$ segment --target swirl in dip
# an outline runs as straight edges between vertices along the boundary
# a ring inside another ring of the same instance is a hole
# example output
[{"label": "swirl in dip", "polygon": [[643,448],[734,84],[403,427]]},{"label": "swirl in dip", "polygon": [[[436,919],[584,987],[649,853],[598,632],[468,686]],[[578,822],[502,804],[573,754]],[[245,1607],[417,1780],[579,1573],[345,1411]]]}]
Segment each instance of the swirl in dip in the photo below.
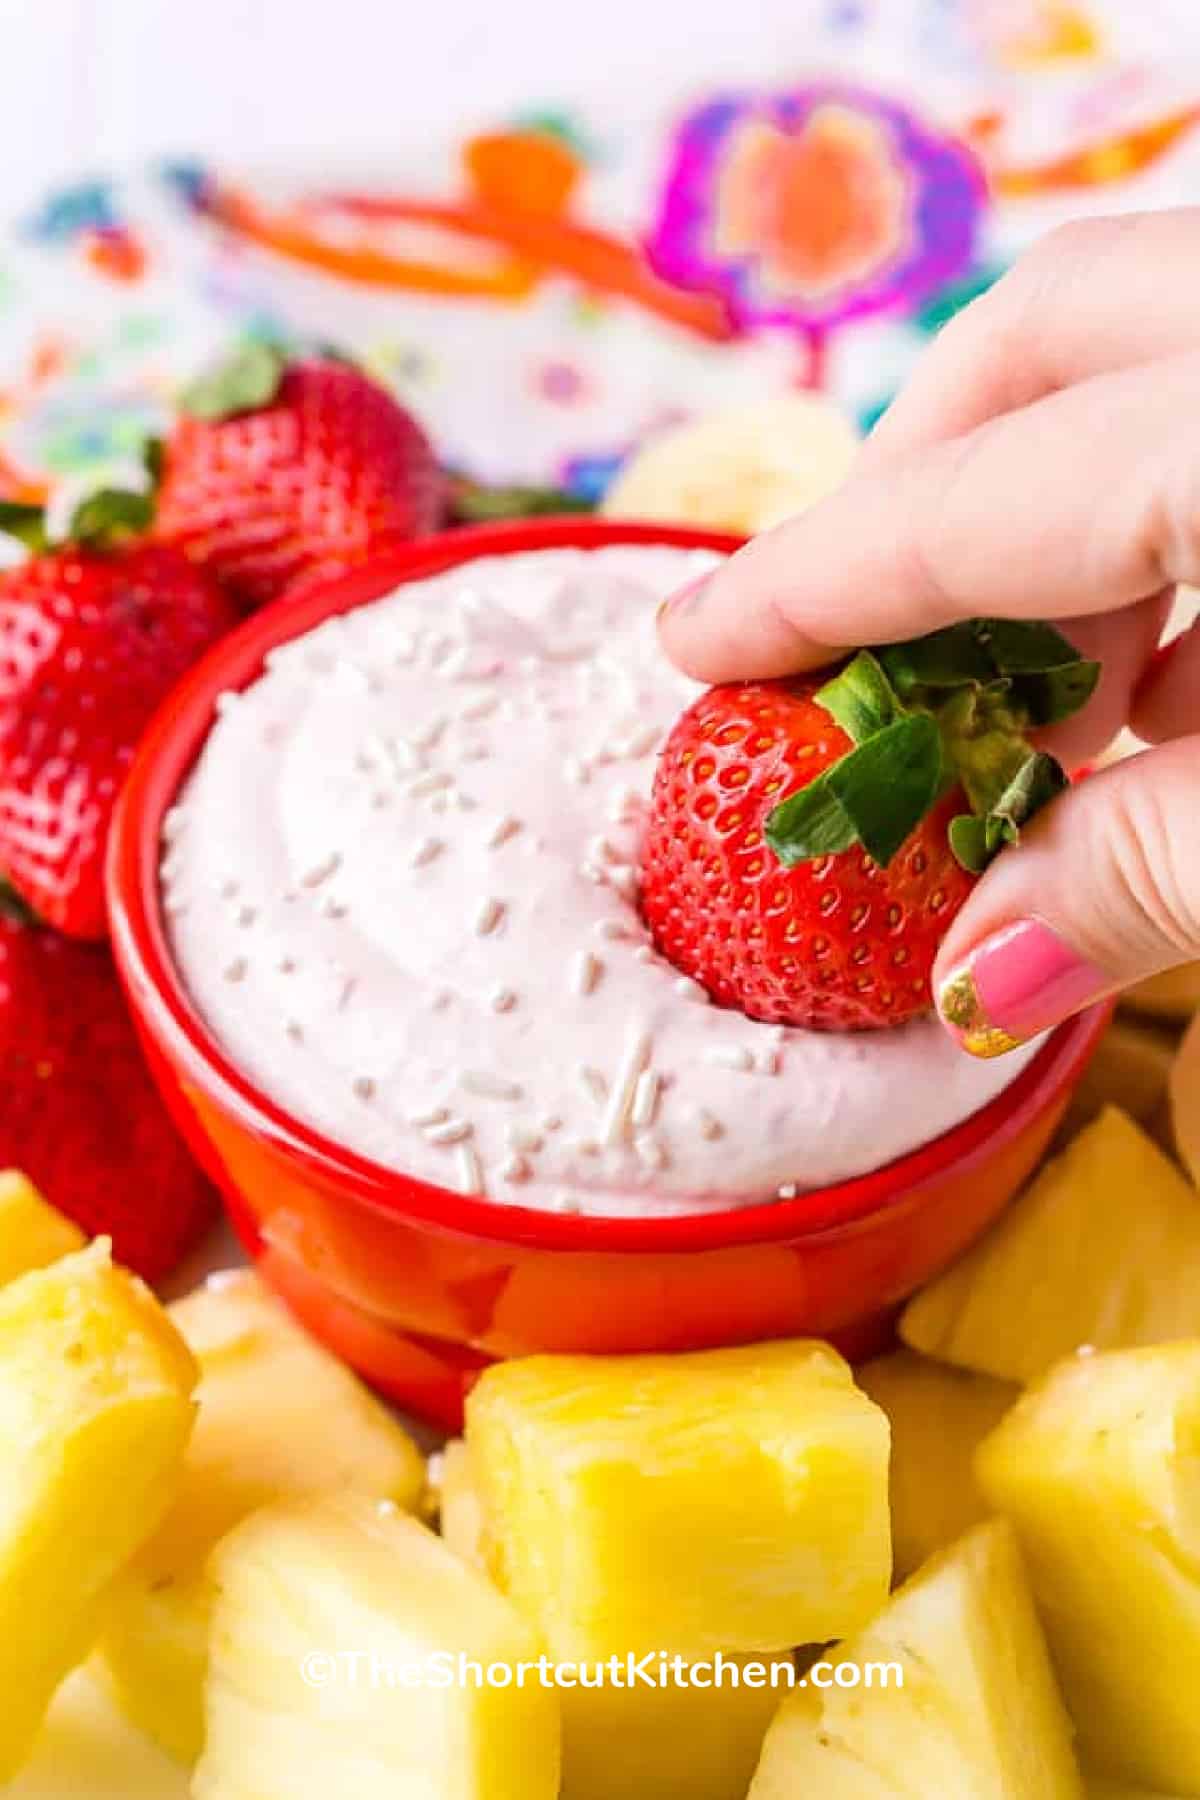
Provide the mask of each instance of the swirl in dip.
[{"label": "swirl in dip", "polygon": [[953,1127],[1014,1079],[1033,1049],[993,1062],[964,1057],[930,1017],[892,1031],[842,1036],[769,1026],[719,1008],[654,952],[637,912],[636,849],[659,742],[697,689],[657,652],[653,619],[658,601],[716,561],[707,552],[632,546],[529,552],[475,561],[337,618],[270,655],[266,673],[240,696],[228,696],[167,829],[161,876],[174,954],[194,1002],[227,1053],[274,1102],[357,1153],[421,1178],[509,1203],[599,1214],[670,1214],[744,1205],[837,1182],[881,1166]]}]

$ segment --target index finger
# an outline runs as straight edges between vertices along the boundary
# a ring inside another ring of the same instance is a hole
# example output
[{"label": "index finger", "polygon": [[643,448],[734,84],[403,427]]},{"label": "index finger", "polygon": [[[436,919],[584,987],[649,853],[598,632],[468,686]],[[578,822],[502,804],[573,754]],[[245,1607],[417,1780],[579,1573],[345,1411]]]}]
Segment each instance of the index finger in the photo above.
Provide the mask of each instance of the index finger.
[{"label": "index finger", "polygon": [[1200,391],[1200,356],[1192,355],[1093,379],[988,422],[962,437],[930,445],[859,473],[812,511],[749,543],[702,584],[667,604],[659,628],[665,650],[685,672],[709,681],[778,676],[822,666],[848,649],[910,638],[972,616],[1066,619],[1115,610],[1200,576],[1200,434],[1190,421],[1192,396]]}]

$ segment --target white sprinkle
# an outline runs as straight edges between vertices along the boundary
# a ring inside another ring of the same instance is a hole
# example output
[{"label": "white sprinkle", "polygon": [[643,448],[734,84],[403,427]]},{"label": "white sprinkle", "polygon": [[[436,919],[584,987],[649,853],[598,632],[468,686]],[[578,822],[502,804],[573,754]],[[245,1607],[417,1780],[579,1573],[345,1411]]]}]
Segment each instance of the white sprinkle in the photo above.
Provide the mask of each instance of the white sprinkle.
[{"label": "white sprinkle", "polygon": [[301,885],[307,888],[315,888],[330,878],[342,865],[341,853],[334,851],[313,866],[301,877]]},{"label": "white sprinkle", "polygon": [[442,1106],[434,1106],[411,1112],[407,1115],[408,1121],[414,1127],[422,1129],[438,1125],[450,1118],[449,1110]]},{"label": "white sprinkle", "polygon": [[433,748],[439,741],[448,723],[446,716],[435,716],[416,731],[411,731],[406,734],[407,742],[418,750],[427,750]]},{"label": "white sprinkle", "polygon": [[418,868],[426,866],[436,859],[444,847],[443,841],[435,837],[426,837],[417,844],[410,855],[409,861],[411,867]]},{"label": "white sprinkle", "polygon": [[614,1147],[624,1142],[627,1133],[629,1113],[638,1079],[650,1059],[652,1041],[650,1033],[640,1026],[635,1026],[630,1033],[626,1046],[613,1081],[602,1127],[602,1139],[607,1146]]},{"label": "white sprinkle", "polygon": [[248,965],[245,957],[237,957],[226,966],[223,972],[224,979],[229,982],[234,983],[242,981],[247,973]]},{"label": "white sprinkle", "polygon": [[420,775],[409,784],[407,790],[408,795],[413,798],[420,798],[441,792],[453,785],[453,776],[443,771],[428,771]]},{"label": "white sprinkle", "polygon": [[607,863],[620,862],[620,858],[609,841],[604,836],[595,836],[589,840],[586,849],[587,856],[590,861],[600,865]]},{"label": "white sprinkle", "polygon": [[608,882],[622,897],[631,898],[636,894],[638,887],[638,878],[636,870],[630,865],[618,864],[608,868]]},{"label": "white sprinkle", "polygon": [[295,972],[298,966],[296,959],[289,955],[284,955],[279,961],[277,965],[279,972],[286,974]]},{"label": "white sprinkle", "polygon": [[615,790],[609,799],[607,815],[612,824],[627,824],[637,819],[645,807],[644,797],[634,789],[626,787]]},{"label": "white sprinkle", "polygon": [[324,916],[335,920],[345,917],[349,910],[348,903],[331,894],[326,897],[321,906],[321,911]]},{"label": "white sprinkle", "polygon": [[637,759],[647,754],[656,744],[660,735],[660,727],[656,725],[643,727],[629,736],[619,748],[618,753],[628,758]]},{"label": "white sprinkle", "polygon": [[417,653],[417,639],[412,633],[402,632],[397,637],[393,646],[393,660],[398,665],[404,665],[413,661]]},{"label": "white sprinkle", "polygon": [[[461,759],[465,762],[480,762],[490,759],[491,752],[488,746],[479,742],[473,742],[464,747],[461,752]],[[460,797],[460,805],[464,797]]]},{"label": "white sprinkle", "polygon": [[701,1137],[706,1140],[712,1141],[721,1137],[725,1131],[721,1122],[712,1112],[705,1108],[699,1108],[695,1115],[697,1127]]},{"label": "white sprinkle", "polygon": [[502,1179],[511,1183],[521,1183],[528,1180],[532,1173],[532,1168],[527,1158],[519,1154],[513,1154],[503,1164],[500,1171]]},{"label": "white sprinkle", "polygon": [[378,766],[377,761],[368,751],[361,749],[354,756],[354,767],[357,773],[370,773],[375,771]]},{"label": "white sprinkle", "polygon": [[621,919],[607,918],[597,921],[594,928],[597,935],[609,941],[630,940],[637,935],[635,930]]},{"label": "white sprinkle", "polygon": [[549,1134],[558,1131],[563,1126],[563,1118],[557,1113],[547,1113],[541,1120],[542,1129]]},{"label": "white sprinkle", "polygon": [[450,797],[451,803],[457,811],[465,812],[475,810],[478,802],[469,795],[457,789]]},{"label": "white sprinkle", "polygon": [[403,776],[416,772],[422,765],[421,755],[410,741],[403,737],[390,737],[380,736],[371,738],[372,745],[376,746],[397,775]]},{"label": "white sprinkle", "polygon": [[189,903],[185,897],[178,895],[169,895],[164,902],[164,910],[169,917],[180,917],[188,913]]},{"label": "white sprinkle", "polygon": [[493,849],[501,847],[521,830],[521,821],[512,815],[504,815],[495,823],[486,839],[487,847]]},{"label": "white sprinkle", "polygon": [[487,1071],[468,1070],[460,1076],[460,1085],[469,1092],[485,1098],[508,1101],[516,1101],[522,1098],[523,1090],[519,1084],[501,1076]]},{"label": "white sprinkle", "polygon": [[583,1210],[577,1196],[567,1190],[558,1190],[552,1197],[550,1201],[550,1210],[560,1214],[577,1215]]},{"label": "white sprinkle", "polygon": [[425,1134],[429,1142],[440,1147],[458,1144],[473,1134],[473,1127],[470,1122],[461,1118],[451,1117],[444,1122],[426,1129]]},{"label": "white sprinkle", "polygon": [[236,917],[236,924],[240,927],[245,928],[251,926],[257,918],[257,909],[250,905],[243,905],[238,911]]},{"label": "white sprinkle", "polygon": [[433,1011],[440,1012],[445,1010],[451,1005],[453,996],[450,991],[444,988],[434,989],[431,995],[430,1002]]},{"label": "white sprinkle", "polygon": [[345,1010],[357,987],[357,977],[353,975],[348,975],[343,978],[336,1004],[339,1011]]},{"label": "white sprinkle", "polygon": [[472,700],[459,711],[459,718],[466,722],[476,722],[488,717],[496,711],[498,703],[497,697],[491,693]]},{"label": "white sprinkle", "polygon": [[215,710],[220,716],[228,713],[237,703],[239,699],[238,693],[232,690],[227,690],[218,694],[215,703]]},{"label": "white sprinkle", "polygon": [[163,821],[162,831],[165,840],[169,843],[174,841],[180,834],[186,825],[187,817],[185,809],[181,806],[175,806],[169,810]]},{"label": "white sprinkle", "polygon": [[757,1068],[760,1073],[773,1076],[778,1074],[781,1066],[781,1058],[777,1049],[770,1049],[760,1053],[757,1059]]},{"label": "white sprinkle", "polygon": [[219,891],[222,898],[233,898],[239,892],[240,884],[235,878],[229,878],[222,883]]},{"label": "white sprinkle", "polygon": [[653,947],[648,944],[641,944],[633,951],[633,960],[644,965],[657,963],[659,959]]},{"label": "white sprinkle", "polygon": [[474,930],[477,936],[490,936],[502,922],[506,910],[504,902],[494,897],[488,897],[480,905],[474,918]]},{"label": "white sprinkle", "polygon": [[376,1083],[371,1077],[361,1076],[354,1079],[352,1083],[352,1091],[357,1098],[364,1101],[370,1100],[376,1092]]},{"label": "white sprinkle", "polygon": [[572,962],[571,980],[574,991],[584,997],[590,995],[596,988],[604,972],[604,964],[593,952],[585,950],[576,954]]},{"label": "white sprinkle", "polygon": [[601,1146],[597,1140],[588,1138],[577,1138],[570,1141],[569,1148],[577,1155],[590,1158],[600,1154]]},{"label": "white sprinkle", "polygon": [[716,1044],[708,1047],[704,1052],[704,1060],[710,1064],[742,1072],[748,1072],[754,1069],[754,1056],[745,1046],[733,1044]]},{"label": "white sprinkle", "polygon": [[371,801],[371,807],[376,810],[381,810],[387,807],[391,802],[391,795],[385,790],[381,789],[372,794]]},{"label": "white sprinkle", "polygon": [[510,1147],[517,1151],[536,1153],[543,1148],[544,1138],[537,1128],[525,1123],[511,1123],[505,1129],[505,1138]]},{"label": "white sprinkle", "polygon": [[286,1034],[293,1042],[300,1042],[303,1038],[303,1027],[297,1020],[289,1020],[285,1027]]},{"label": "white sprinkle", "polygon": [[793,1182],[788,1182],[780,1185],[777,1190],[777,1195],[779,1199],[786,1200],[795,1198],[797,1193],[797,1184]]},{"label": "white sprinkle", "polygon": [[702,985],[687,976],[680,976],[673,983],[673,990],[679,997],[694,1002],[707,1004],[709,1000],[709,995]]},{"label": "white sprinkle", "polygon": [[635,1131],[649,1126],[653,1123],[658,1107],[662,1084],[660,1074],[650,1069],[645,1069],[637,1078],[630,1113],[630,1124]]},{"label": "white sprinkle", "polygon": [[470,1143],[460,1142],[456,1150],[456,1157],[458,1184],[460,1191],[466,1194],[483,1194],[483,1175],[481,1162],[475,1149]]},{"label": "white sprinkle", "polygon": [[666,1167],[669,1161],[668,1153],[664,1145],[658,1140],[650,1136],[642,1135],[635,1140],[635,1152],[642,1165],[649,1170],[658,1171]]},{"label": "white sprinkle", "polygon": [[594,1067],[582,1064],[576,1064],[574,1072],[577,1083],[586,1098],[601,1105],[607,1097],[608,1085],[602,1072]]},{"label": "white sprinkle", "polygon": [[572,756],[565,759],[563,767],[566,778],[576,785],[586,785],[590,780],[590,771],[586,764],[578,757]]},{"label": "white sprinkle", "polygon": [[513,989],[501,986],[493,990],[488,1001],[492,1010],[498,1013],[505,1013],[512,1010],[516,1006],[518,997]]}]

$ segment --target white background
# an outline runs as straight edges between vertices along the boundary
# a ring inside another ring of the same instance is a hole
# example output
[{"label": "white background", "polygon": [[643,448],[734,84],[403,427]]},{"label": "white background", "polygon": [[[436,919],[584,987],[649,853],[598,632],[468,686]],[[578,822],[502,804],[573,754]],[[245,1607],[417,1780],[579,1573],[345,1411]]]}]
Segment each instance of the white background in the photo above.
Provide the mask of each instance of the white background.
[{"label": "white background", "polygon": [[275,161],[291,153],[371,160],[458,120],[498,112],[514,102],[605,94],[638,106],[658,91],[712,75],[729,78],[804,65],[808,0],[485,0],[0,0],[0,215],[9,214],[62,175],[125,167],[147,154],[187,152]]}]

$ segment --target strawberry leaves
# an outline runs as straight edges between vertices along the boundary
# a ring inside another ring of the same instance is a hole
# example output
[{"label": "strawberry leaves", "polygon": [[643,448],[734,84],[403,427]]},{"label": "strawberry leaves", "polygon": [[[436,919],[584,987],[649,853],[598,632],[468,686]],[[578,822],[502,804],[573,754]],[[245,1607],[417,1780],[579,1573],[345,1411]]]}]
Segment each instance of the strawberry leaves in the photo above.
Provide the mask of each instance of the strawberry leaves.
[{"label": "strawberry leaves", "polygon": [[41,504],[0,500],[0,533],[18,540],[35,555],[46,548],[45,511]]},{"label": "strawberry leaves", "polygon": [[941,786],[943,768],[941,741],[936,723],[929,714],[915,713],[899,718],[867,738],[855,749],[773,810],[764,828],[767,842],[781,861],[790,866],[861,845],[881,867],[886,867],[935,802]]},{"label": "strawberry leaves", "polygon": [[979,619],[958,624],[919,639],[858,652],[814,697],[851,738],[855,748],[772,811],[764,831],[772,851],[788,866],[848,850],[857,843],[884,869],[949,786],[960,784],[972,809],[949,824],[949,846],[964,869],[978,875],[1005,845],[1017,843],[1022,826],[1067,785],[1067,776],[1054,758],[1029,746],[1026,733],[1067,719],[1089,701],[1099,679],[1100,665],[1084,659],[1053,627],[1037,622]]},{"label": "strawberry leaves", "polygon": [[270,404],[278,394],[287,364],[287,353],[277,344],[262,340],[248,340],[229,360],[190,383],[180,397],[181,410],[201,421],[214,422],[257,410]]}]

